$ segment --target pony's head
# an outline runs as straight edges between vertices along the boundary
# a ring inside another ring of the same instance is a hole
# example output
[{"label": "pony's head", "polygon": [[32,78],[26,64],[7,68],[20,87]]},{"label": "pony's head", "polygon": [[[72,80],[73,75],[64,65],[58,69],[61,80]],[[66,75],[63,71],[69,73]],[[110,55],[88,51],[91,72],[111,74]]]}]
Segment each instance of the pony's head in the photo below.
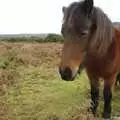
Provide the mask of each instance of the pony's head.
[{"label": "pony's head", "polygon": [[62,9],[63,13],[63,22],[61,30],[61,32],[64,38],[64,44],[63,49],[62,56],[59,68],[59,71],[63,80],[68,80],[66,81],[72,80],[74,79],[79,69],[79,67],[81,63],[84,59],[87,52],[89,51],[99,53],[105,54],[106,51],[108,47],[112,40],[111,41],[112,31],[112,24],[111,22],[103,12],[98,8],[94,7],[94,5],[93,0],[84,0],[86,1],[76,2],[75,2],[71,4],[67,7],[63,7]]}]

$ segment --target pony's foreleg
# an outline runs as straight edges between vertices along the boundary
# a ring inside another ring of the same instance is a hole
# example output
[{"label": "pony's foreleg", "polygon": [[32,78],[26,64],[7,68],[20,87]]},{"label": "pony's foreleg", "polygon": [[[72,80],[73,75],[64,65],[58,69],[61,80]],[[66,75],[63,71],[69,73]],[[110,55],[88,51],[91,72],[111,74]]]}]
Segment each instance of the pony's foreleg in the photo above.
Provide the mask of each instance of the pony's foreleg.
[{"label": "pony's foreleg", "polygon": [[92,99],[91,104],[90,110],[91,109],[94,116],[96,116],[97,109],[99,102],[99,81],[98,77],[94,77],[90,75],[88,75],[88,76],[90,80],[91,94],[91,101]]},{"label": "pony's foreleg", "polygon": [[114,76],[108,77],[104,79],[104,88],[103,92],[104,98],[104,105],[103,118],[108,119],[110,119],[111,115],[111,110],[112,110],[111,106],[112,96],[112,88],[115,83],[115,78],[116,80],[115,74]]},{"label": "pony's foreleg", "polygon": [[99,88],[97,84],[98,84],[98,80],[97,79],[96,83],[92,83],[94,82],[92,80],[91,87],[91,101],[92,99],[91,105],[91,109],[94,115],[96,115],[97,107],[98,107],[99,93]]}]

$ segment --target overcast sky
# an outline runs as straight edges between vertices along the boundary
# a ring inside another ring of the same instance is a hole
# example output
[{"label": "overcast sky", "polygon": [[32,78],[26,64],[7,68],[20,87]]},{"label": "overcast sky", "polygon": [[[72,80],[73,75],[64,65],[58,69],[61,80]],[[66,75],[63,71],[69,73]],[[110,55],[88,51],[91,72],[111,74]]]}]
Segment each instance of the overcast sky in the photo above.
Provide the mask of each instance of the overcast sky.
[{"label": "overcast sky", "polygon": [[[60,33],[60,30],[62,18],[62,6],[66,6],[70,3],[74,1],[75,0],[0,0],[0,34],[9,34],[28,33]],[[120,0],[94,0],[95,4],[96,5],[100,7],[104,10],[104,12],[108,14],[112,21],[120,21]]]}]

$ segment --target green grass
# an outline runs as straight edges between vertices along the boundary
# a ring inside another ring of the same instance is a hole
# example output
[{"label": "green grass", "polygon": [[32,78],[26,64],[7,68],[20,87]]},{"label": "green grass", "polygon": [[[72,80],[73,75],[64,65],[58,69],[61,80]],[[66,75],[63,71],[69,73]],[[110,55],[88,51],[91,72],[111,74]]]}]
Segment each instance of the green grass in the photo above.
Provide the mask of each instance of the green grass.
[{"label": "green grass", "polygon": [[[13,119],[32,120],[41,120],[48,119],[45,117],[48,117],[54,114],[60,118],[65,111],[70,108],[77,105],[81,105],[86,103],[87,102],[85,99],[87,94],[86,89],[87,91],[87,85],[84,83],[88,81],[83,82],[82,80],[78,80],[79,78],[79,77],[75,80],[77,81],[67,83],[59,79],[58,78],[57,73],[56,75],[54,70],[53,75],[49,72],[53,70],[52,69],[47,71],[39,68],[30,67],[32,68],[22,69],[24,68],[20,69],[21,71],[21,78],[18,86],[14,87],[10,87],[8,92],[6,96],[8,105],[11,110],[12,110],[11,113],[15,118]],[[80,78],[84,80],[85,78],[85,76],[83,74]],[[49,73],[50,76],[42,76],[46,73]]]},{"label": "green grass", "polygon": [[[8,52],[8,54],[3,55],[0,60],[0,70],[2,70],[2,75],[3,73],[5,77],[5,81],[6,83],[8,79],[8,83],[13,80],[13,84],[7,85],[7,84],[3,82],[1,86],[3,86],[0,88],[4,91],[3,94],[0,94],[0,120],[94,120],[93,116],[87,111],[88,106],[89,108],[90,98],[90,91],[89,82],[85,73],[85,71],[83,71],[81,75],[76,77],[75,81],[71,82],[68,82],[62,81],[56,69],[56,61],[55,63],[53,62],[57,59],[51,58],[54,59],[53,61],[50,59],[44,63],[44,62],[34,66],[34,64],[25,65],[20,62],[19,63],[20,55],[18,60],[18,56],[17,58],[18,53],[12,55],[13,60],[9,59],[11,55],[12,54]],[[120,87],[118,87],[114,90],[112,106],[113,107],[112,116],[120,116]],[[98,109],[99,116],[98,120],[102,119],[101,117],[101,113],[103,110],[103,105],[102,88],[101,86],[100,105]],[[20,54],[20,50],[18,50],[19,52]],[[6,63],[7,60],[7,65]],[[13,77],[8,77],[11,76]]]}]

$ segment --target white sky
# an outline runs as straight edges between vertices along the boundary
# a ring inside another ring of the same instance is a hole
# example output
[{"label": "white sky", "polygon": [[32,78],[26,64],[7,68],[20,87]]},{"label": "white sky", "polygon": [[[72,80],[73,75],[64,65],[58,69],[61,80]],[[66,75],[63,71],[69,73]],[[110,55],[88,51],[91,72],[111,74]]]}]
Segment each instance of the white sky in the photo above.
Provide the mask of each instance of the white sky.
[{"label": "white sky", "polygon": [[[0,34],[9,34],[28,33],[60,33],[60,30],[62,18],[62,6],[66,5],[65,6],[74,1],[74,0],[32,0],[0,0]],[[100,7],[104,10],[104,12],[108,14],[112,21],[120,21],[120,0],[94,0],[95,5],[99,6]]]}]

